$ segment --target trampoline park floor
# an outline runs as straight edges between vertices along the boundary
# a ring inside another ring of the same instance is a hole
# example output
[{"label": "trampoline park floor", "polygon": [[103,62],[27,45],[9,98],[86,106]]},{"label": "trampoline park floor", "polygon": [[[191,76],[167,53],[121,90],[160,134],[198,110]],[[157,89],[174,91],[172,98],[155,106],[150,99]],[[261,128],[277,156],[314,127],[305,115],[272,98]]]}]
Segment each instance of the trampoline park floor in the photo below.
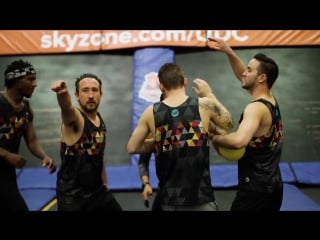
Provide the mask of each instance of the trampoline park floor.
[{"label": "trampoline park floor", "polygon": [[[281,171],[283,176],[284,186],[283,202],[280,211],[320,211],[320,166],[319,162],[310,162],[308,163],[286,163],[280,164]],[[57,211],[55,192],[56,175],[48,175],[45,168],[28,168],[20,172],[18,176],[18,182],[20,190],[28,205],[31,211]],[[115,197],[125,211],[149,211],[152,209],[144,207],[141,194],[141,184],[136,166],[120,166],[116,167],[106,167],[109,186]],[[212,180],[215,191],[215,195],[220,211],[229,211],[232,201],[235,196],[237,184],[237,165],[213,165],[209,167],[212,172]],[[156,193],[157,179],[155,175],[155,169],[153,165],[150,169],[150,183],[155,191],[154,195],[150,197],[149,202],[151,207]]]},{"label": "trampoline park floor", "polygon": [[[125,211],[150,211],[150,208],[146,208],[143,203],[140,191],[113,191],[113,194]],[[299,203],[295,206],[297,211],[308,211],[312,210],[320,211],[320,187],[306,187],[302,186],[304,187],[299,187],[301,194],[305,196],[306,204],[304,210],[304,206]],[[219,211],[229,211],[231,204],[236,192],[235,188],[223,189],[219,188],[215,190],[215,196],[219,206]],[[55,198],[47,204],[41,211],[57,211],[56,200]],[[310,206],[309,200],[315,204],[319,205],[319,209],[308,209]],[[152,206],[153,201],[155,195],[151,195],[149,199],[150,206]],[[284,212],[289,210],[283,208]],[[293,207],[290,211],[295,211]]]}]

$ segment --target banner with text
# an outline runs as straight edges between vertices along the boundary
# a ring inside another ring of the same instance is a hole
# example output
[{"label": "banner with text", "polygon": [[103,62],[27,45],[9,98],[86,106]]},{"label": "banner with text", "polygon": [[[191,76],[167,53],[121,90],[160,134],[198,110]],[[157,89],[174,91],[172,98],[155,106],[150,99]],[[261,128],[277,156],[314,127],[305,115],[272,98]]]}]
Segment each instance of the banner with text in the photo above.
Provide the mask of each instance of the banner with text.
[{"label": "banner with text", "polygon": [[207,38],[211,36],[221,38],[228,42],[232,47],[296,46],[301,46],[320,45],[320,30],[0,30],[0,55],[46,54],[55,53],[68,53],[83,52],[102,51],[131,48],[146,47],[157,47],[161,46],[170,47],[197,47],[202,48],[207,47]]}]

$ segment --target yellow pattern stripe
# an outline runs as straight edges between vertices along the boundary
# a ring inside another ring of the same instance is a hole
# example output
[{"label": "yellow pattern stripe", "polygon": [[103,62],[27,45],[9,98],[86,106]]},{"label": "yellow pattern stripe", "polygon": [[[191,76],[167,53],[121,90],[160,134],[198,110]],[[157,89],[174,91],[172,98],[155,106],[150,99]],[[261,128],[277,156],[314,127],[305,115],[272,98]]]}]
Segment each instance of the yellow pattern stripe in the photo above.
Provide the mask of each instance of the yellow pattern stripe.
[{"label": "yellow pattern stripe", "polygon": [[49,211],[53,206],[57,204],[57,199],[55,198],[53,199],[45,206],[40,210],[42,211]]}]

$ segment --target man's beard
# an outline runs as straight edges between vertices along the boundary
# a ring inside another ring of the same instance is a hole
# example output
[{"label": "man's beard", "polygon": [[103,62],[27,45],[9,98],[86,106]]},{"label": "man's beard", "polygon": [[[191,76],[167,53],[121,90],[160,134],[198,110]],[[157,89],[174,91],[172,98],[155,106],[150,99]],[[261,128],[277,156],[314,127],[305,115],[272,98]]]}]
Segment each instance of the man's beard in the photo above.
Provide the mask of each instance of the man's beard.
[{"label": "man's beard", "polygon": [[99,104],[95,105],[95,107],[93,108],[88,108],[86,103],[85,105],[84,105],[80,103],[81,108],[87,112],[90,112],[88,113],[97,111]]}]

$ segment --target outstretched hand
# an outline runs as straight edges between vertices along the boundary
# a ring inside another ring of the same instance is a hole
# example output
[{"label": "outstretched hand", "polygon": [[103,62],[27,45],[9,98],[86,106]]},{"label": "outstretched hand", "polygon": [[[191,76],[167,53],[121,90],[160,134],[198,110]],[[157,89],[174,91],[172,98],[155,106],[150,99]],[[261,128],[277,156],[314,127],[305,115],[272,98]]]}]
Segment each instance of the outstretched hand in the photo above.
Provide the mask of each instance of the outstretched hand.
[{"label": "outstretched hand", "polygon": [[67,86],[65,81],[63,80],[58,80],[54,82],[51,85],[51,90],[59,94],[62,93],[66,92],[67,90]]}]

